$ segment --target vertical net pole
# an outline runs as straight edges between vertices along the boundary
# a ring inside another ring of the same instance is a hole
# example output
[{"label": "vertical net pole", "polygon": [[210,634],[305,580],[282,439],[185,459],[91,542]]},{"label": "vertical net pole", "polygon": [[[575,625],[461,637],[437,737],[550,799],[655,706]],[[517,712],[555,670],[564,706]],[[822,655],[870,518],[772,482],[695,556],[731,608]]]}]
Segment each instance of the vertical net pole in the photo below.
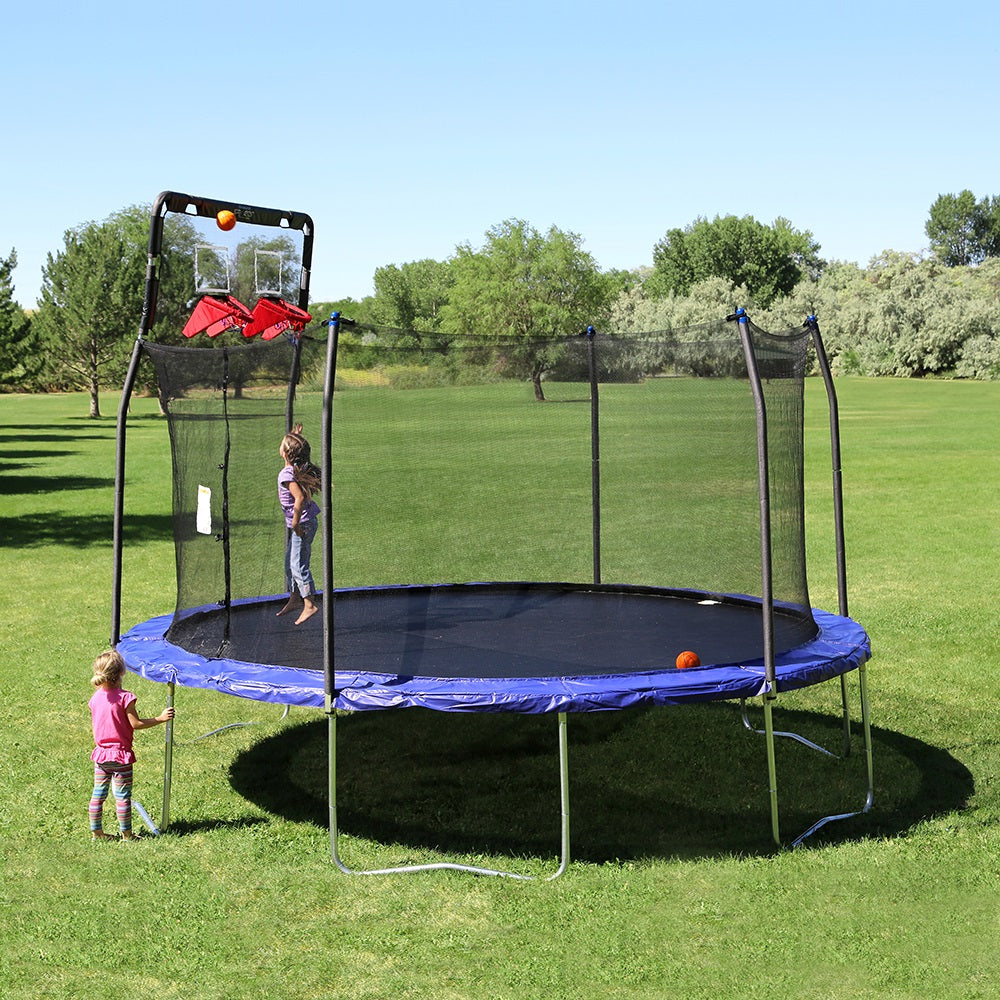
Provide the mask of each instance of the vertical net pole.
[{"label": "vertical net pole", "polygon": [[335,683],[334,614],[334,561],[332,499],[332,413],[339,335],[341,320],[339,312],[333,312],[328,325],[327,347],[322,408],[321,443],[321,505],[322,509],[321,528],[323,584],[322,618],[323,622],[323,658],[325,689],[325,709],[328,714],[333,712],[333,702],[336,696]]},{"label": "vertical net pole", "polygon": [[222,478],[222,544],[223,548],[224,598],[223,604],[225,616],[222,644],[228,643],[231,632],[232,586],[231,547],[229,505],[229,471],[231,451],[231,437],[230,418],[228,408],[229,380],[229,348],[223,348],[222,406],[225,434],[223,460],[221,464]]},{"label": "vertical net pole", "polygon": [[601,499],[599,415],[599,383],[596,360],[595,336],[597,332],[593,326],[588,326],[586,333],[588,340],[588,360],[590,387],[591,415],[591,458],[592,480],[592,537],[593,559],[593,583],[601,584]]},{"label": "vertical net pole", "polygon": [[323,582],[322,621],[323,625],[323,658],[325,697],[325,710],[328,722],[328,794],[329,832],[331,857],[339,867],[344,868],[338,855],[336,756],[336,718],[334,705],[336,697],[334,630],[334,561],[332,505],[332,412],[340,323],[340,312],[332,312],[328,326],[327,349],[322,410],[321,451],[321,490],[322,508],[321,527]]}]

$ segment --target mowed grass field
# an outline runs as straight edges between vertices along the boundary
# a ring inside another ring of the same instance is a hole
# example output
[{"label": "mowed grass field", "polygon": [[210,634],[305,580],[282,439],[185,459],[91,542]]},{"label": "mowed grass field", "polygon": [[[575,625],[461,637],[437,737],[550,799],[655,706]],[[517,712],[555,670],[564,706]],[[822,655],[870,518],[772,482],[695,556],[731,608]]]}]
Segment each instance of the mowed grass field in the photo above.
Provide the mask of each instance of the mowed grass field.
[{"label": "mowed grass field", "polygon": [[[344,877],[330,861],[326,808],[326,725],[319,712],[269,706],[195,690],[179,690],[170,831],[133,845],[89,843],[89,665],[109,637],[115,395],[102,399],[104,418],[90,421],[82,395],[0,397],[3,612],[0,621],[2,840],[0,996],[8,997],[720,997],[993,997],[1000,977],[1000,798],[996,787],[1000,739],[1000,644],[997,631],[1000,385],[848,379],[840,381],[851,612],[873,636],[870,670],[876,801],[871,815],[828,826],[801,850],[771,849],[763,742],[743,728],[738,707],[726,704],[570,717],[573,866],[557,882],[520,882],[443,872],[409,876]],[[447,715],[410,711],[345,717],[339,729],[341,853],[353,868],[453,858],[545,876],[559,848],[554,718]],[[130,419],[123,626],[171,610],[174,600],[170,459],[165,425],[151,400],[136,399]],[[865,792],[858,736],[851,760],[832,763],[789,741],[777,748],[783,833],[791,838],[820,815],[859,808]],[[807,385],[807,498],[811,601],[835,611],[825,399],[818,383]],[[775,723],[837,747],[839,692],[821,687],[779,698]],[[157,817],[162,795],[162,729],[137,734],[136,797]],[[539,454],[558,467],[574,400],[527,408]],[[387,500],[367,518],[391,534],[415,519],[431,547],[437,511]],[[579,576],[590,555],[575,528],[544,553],[558,576]],[[587,475],[557,479],[552,503],[587,504]],[[130,676],[143,715],[163,706],[164,688]],[[368,556],[345,557],[344,574],[364,578]],[[528,552],[497,548],[513,572]],[[237,720],[254,724],[198,738]],[[350,520],[346,481],[335,488]]]}]

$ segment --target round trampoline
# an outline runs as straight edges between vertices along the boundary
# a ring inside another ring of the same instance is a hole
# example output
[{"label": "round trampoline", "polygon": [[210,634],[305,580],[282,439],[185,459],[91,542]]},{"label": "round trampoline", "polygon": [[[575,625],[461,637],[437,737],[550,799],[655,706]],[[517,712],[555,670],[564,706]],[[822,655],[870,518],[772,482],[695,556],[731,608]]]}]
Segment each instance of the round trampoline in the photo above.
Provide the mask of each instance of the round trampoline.
[{"label": "round trampoline", "polygon": [[[775,683],[766,677],[759,599],[644,587],[525,583],[483,583],[339,590],[332,601],[335,630],[334,708],[360,711],[414,706],[444,711],[500,711],[534,713],[620,709],[641,704],[661,705],[756,697],[775,689],[788,690],[822,682],[858,667],[870,654],[868,637],[856,621],[815,609],[809,621],[796,609],[774,608]],[[186,614],[171,628],[173,614],[154,618],[129,630],[117,646],[133,669],[148,678],[281,704],[323,707],[325,695],[320,619],[296,628],[275,615],[285,596],[235,601],[229,612],[229,639],[218,640],[223,609],[208,607]],[[685,649],[697,651],[702,666],[681,670],[674,666],[676,654]]]},{"label": "round trampoline", "polygon": [[[329,727],[331,853],[337,859],[335,737],[337,713],[414,707],[446,712],[552,713],[559,717],[564,870],[568,857],[567,714],[760,697],[767,740],[773,838],[779,841],[773,741],[772,703],[780,693],[840,677],[847,754],[851,729],[844,675],[858,670],[871,805],[871,747],[864,668],[871,646],[863,628],[848,617],[836,396],[815,318],[776,335],[757,327],[741,312],[701,327],[614,335],[548,335],[532,340],[474,328],[458,336],[361,326],[332,315],[321,337],[306,324],[313,227],[309,216],[166,192],[154,204],[148,257],[172,258],[171,273],[193,272],[186,298],[200,302],[183,334],[257,333],[256,312],[271,318],[260,339],[198,348],[148,341],[159,291],[158,268],[149,268],[140,331],[118,409],[111,639],[132,671],[158,682],[237,696],[325,710]],[[176,602],[173,611],[121,631],[126,436],[129,402],[143,359],[152,363],[170,437]],[[326,596],[301,627],[279,615],[286,534],[275,499],[277,443],[296,423],[304,423],[323,471],[314,577]],[[805,386],[813,346],[829,405],[839,615],[812,608],[806,575],[804,442]],[[234,275],[254,273],[258,303],[251,312],[231,296],[229,258]],[[701,666],[678,670],[675,658],[686,649],[697,653]],[[215,217],[233,211],[240,225],[220,235]],[[257,281],[260,262],[277,262],[272,281]],[[162,828],[168,826],[167,773]]]}]

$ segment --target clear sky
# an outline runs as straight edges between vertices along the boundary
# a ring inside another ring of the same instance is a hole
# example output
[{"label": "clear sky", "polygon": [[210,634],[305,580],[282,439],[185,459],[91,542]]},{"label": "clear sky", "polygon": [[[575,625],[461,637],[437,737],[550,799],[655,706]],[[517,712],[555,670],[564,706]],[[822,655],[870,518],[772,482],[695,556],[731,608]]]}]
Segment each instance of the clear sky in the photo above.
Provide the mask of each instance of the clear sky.
[{"label": "clear sky", "polygon": [[17,249],[16,297],[24,307],[36,305],[46,255],[62,249],[64,231],[133,204],[149,204],[163,190],[310,213],[317,225],[312,285],[314,300],[369,295],[377,266],[450,255],[459,242],[479,246],[488,227],[512,217],[577,233],[603,269],[651,265],[653,244],[669,230],[705,216],[749,214],[769,224],[779,215],[815,235],[825,258],[866,263],[883,250],[923,251],[928,209],[939,194],[970,188],[978,197],[1000,193],[1000,7],[995,0],[742,3],[590,0],[448,0],[330,0],[142,3],[110,0],[92,7],[38,0],[16,4],[3,17],[4,110],[0,146],[0,257]]}]

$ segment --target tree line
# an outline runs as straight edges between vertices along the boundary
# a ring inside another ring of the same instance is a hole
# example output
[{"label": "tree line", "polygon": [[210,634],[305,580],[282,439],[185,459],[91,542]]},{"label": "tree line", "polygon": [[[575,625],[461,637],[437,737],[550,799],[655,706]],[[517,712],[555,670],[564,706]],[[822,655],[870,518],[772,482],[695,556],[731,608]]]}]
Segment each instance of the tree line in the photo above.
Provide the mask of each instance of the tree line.
[{"label": "tree line", "polygon": [[[1000,196],[980,199],[967,191],[937,197],[924,228],[931,246],[928,255],[887,251],[864,266],[823,260],[815,237],[782,217],[767,225],[749,216],[699,217],[683,228],[670,229],[652,248],[652,265],[629,270],[603,270],[583,246],[581,236],[552,226],[543,233],[523,219],[508,219],[488,229],[480,247],[462,242],[449,258],[383,265],[374,272],[374,294],[360,301],[349,299],[310,305],[317,319],[335,310],[361,323],[504,342],[505,375],[532,380],[537,397],[543,398],[542,378],[554,362],[536,342],[572,334],[592,325],[606,332],[668,331],[716,319],[740,305],[760,327],[774,330],[800,325],[808,314],[818,316],[834,369],[842,374],[1000,379],[1000,323],[996,307],[1000,285]],[[97,390],[120,385],[135,336],[143,298],[149,208],[134,206],[66,232],[62,249],[47,256],[38,310],[27,314],[12,299],[16,249],[0,261],[0,387],[3,391],[86,390],[91,394],[91,415],[99,415]],[[157,322],[151,335],[160,342],[179,342],[189,307],[179,273],[161,272]],[[165,237],[177,262],[191,256],[194,236],[183,217],[171,218]]]}]

